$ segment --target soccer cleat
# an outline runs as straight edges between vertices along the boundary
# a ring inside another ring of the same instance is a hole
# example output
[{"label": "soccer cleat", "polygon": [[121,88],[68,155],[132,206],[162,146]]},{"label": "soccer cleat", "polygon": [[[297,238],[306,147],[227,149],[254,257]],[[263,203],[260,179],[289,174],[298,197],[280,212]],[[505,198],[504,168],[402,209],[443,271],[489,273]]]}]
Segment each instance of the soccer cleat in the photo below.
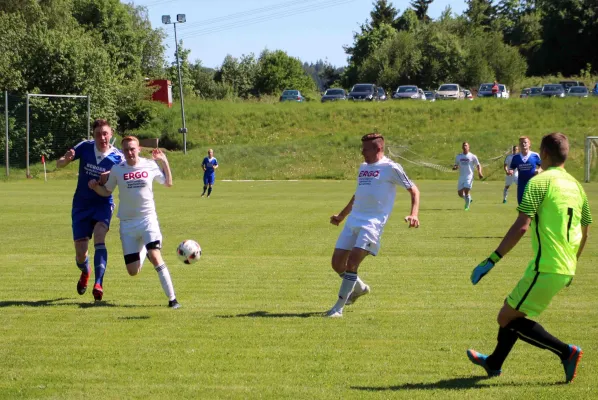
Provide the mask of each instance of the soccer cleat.
[{"label": "soccer cleat", "polygon": [[338,310],[334,308],[333,308],[326,312],[325,317],[334,318],[340,318],[344,315],[342,313],[342,309],[340,310]]},{"label": "soccer cleat", "polygon": [[97,283],[94,286],[92,293],[95,300],[96,301],[101,301],[103,297],[103,289],[101,285]]},{"label": "soccer cleat", "polygon": [[572,382],[576,376],[577,371],[577,367],[582,357],[583,353],[582,349],[580,347],[573,345],[568,345],[571,352],[570,356],[566,359],[562,361],[566,376],[566,383]]},{"label": "soccer cleat", "polygon": [[169,308],[176,309],[180,308],[181,306],[176,299],[169,301],[168,306]]},{"label": "soccer cleat", "polygon": [[469,207],[465,206],[464,211],[468,211],[471,209]]},{"label": "soccer cleat", "polygon": [[488,356],[478,352],[472,349],[467,349],[467,355],[470,361],[474,364],[483,367],[487,373],[489,377],[496,377],[501,375],[502,370],[493,370],[488,367],[486,363]]},{"label": "soccer cleat", "polygon": [[506,204],[507,202],[507,200],[505,199],[503,199],[503,204]]},{"label": "soccer cleat", "polygon": [[82,271],[80,278],[77,283],[77,291],[79,295],[81,295],[85,294],[86,290],[87,290],[88,282],[90,276],[89,273],[83,272]]},{"label": "soccer cleat", "polygon": [[200,196],[202,197],[206,196],[205,195],[205,193]]},{"label": "soccer cleat", "polygon": [[359,297],[366,295],[370,293],[370,289],[369,285],[365,285],[365,289],[358,293],[354,290],[349,296],[346,302],[346,305],[350,305],[355,303]]}]

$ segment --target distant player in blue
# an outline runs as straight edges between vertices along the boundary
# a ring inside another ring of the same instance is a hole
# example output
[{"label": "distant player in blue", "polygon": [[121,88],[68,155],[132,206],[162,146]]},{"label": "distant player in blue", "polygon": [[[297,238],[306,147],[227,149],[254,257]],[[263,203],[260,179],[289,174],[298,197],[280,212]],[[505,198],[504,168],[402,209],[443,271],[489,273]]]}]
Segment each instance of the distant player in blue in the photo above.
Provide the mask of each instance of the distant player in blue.
[{"label": "distant player in blue", "polygon": [[77,284],[77,291],[81,296],[86,292],[90,273],[88,254],[88,246],[89,240],[93,235],[95,248],[94,261],[95,282],[93,292],[94,299],[99,302],[103,298],[103,279],[107,263],[107,252],[105,244],[105,238],[109,228],[114,206],[113,197],[102,197],[88,187],[88,181],[97,179],[105,184],[109,172],[113,166],[122,162],[124,158],[121,152],[110,144],[112,133],[111,127],[106,120],[99,119],[93,122],[93,132],[94,140],[84,141],[78,144],[57,161],[57,168],[64,167],[74,160],[80,160],[79,165],[78,181],[72,204],[72,228],[76,254],[76,263],[81,272],[80,278]]},{"label": "distant player in blue", "polygon": [[207,197],[209,198],[212,192],[213,186],[215,182],[215,169],[218,168],[218,164],[217,160],[213,155],[213,150],[209,148],[208,152],[208,156],[204,158],[202,163],[202,167],[204,171],[203,181],[204,183],[202,197],[205,195],[207,188]]},{"label": "distant player in blue", "polygon": [[519,143],[520,153],[514,155],[510,164],[510,170],[518,170],[518,179],[517,194],[518,204],[520,204],[528,181],[540,172],[541,172],[541,161],[540,157],[537,153],[530,150],[531,141],[528,137],[524,136],[519,138]]}]

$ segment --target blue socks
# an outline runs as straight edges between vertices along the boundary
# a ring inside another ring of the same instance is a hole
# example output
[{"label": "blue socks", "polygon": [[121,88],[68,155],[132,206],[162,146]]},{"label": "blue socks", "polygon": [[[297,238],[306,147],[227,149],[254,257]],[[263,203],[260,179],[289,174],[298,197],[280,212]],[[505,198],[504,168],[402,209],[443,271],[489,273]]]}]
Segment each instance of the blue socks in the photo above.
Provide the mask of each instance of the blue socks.
[{"label": "blue socks", "polygon": [[108,256],[106,247],[104,243],[95,244],[94,264],[95,274],[95,283],[102,285],[103,283],[103,279],[105,271],[107,264],[107,260]]},{"label": "blue socks", "polygon": [[88,275],[90,271],[89,268],[89,260],[86,256],[86,258],[83,263],[80,263],[76,262],[77,266],[81,271],[82,272],[87,272]]}]

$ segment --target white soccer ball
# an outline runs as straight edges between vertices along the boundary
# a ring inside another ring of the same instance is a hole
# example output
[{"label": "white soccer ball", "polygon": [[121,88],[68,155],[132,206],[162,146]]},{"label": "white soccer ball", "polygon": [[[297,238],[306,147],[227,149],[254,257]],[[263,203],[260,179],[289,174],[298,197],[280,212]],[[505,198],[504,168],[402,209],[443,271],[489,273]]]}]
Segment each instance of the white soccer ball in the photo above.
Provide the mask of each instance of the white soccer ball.
[{"label": "white soccer ball", "polygon": [[202,252],[200,245],[196,241],[190,240],[185,240],[178,245],[177,251],[177,255],[180,260],[186,264],[192,264],[196,262],[200,259]]}]

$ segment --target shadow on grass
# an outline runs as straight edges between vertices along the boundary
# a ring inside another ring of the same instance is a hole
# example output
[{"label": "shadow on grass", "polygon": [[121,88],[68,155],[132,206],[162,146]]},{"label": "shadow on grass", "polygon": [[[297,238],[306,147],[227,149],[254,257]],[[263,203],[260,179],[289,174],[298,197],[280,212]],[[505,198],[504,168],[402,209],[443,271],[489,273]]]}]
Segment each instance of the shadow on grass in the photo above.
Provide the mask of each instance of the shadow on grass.
[{"label": "shadow on grass", "polygon": [[325,314],[322,312],[316,312],[294,313],[271,313],[267,311],[256,311],[251,313],[243,314],[231,315],[227,315],[217,316],[220,318],[307,318],[317,316],[322,316]]},{"label": "shadow on grass", "polygon": [[69,306],[77,306],[81,308],[111,307],[126,308],[151,308],[157,306],[145,305],[119,305],[104,301],[98,302],[61,302],[65,300],[71,300],[68,298],[55,298],[57,299],[38,300],[34,301],[22,300],[18,300],[0,301],[0,308],[13,307],[46,307]]},{"label": "shadow on grass", "polygon": [[55,299],[42,300],[34,301],[20,300],[0,301],[0,308],[9,307],[21,306],[30,307],[36,307],[57,306],[63,304],[54,304],[60,301],[67,300],[69,298],[57,298]]},{"label": "shadow on grass", "polygon": [[124,321],[135,320],[145,320],[150,319],[150,316],[143,315],[141,316],[129,316],[119,317],[116,319]]},{"label": "shadow on grass", "polygon": [[452,390],[475,389],[489,388],[499,386],[507,386],[511,387],[522,386],[553,386],[560,385],[560,383],[536,383],[536,384],[527,382],[515,383],[511,382],[505,383],[498,383],[501,381],[495,380],[496,384],[480,384],[480,382],[490,382],[491,378],[482,376],[483,377],[462,377],[440,380],[436,382],[420,383],[406,383],[401,385],[374,387],[368,387],[352,386],[351,389],[365,391],[370,391],[374,392],[381,391],[423,390],[434,390],[441,389]]},{"label": "shadow on grass", "polygon": [[452,238],[457,239],[502,239],[505,237],[503,236],[452,236],[450,237],[443,237],[441,238],[454,239]]}]

